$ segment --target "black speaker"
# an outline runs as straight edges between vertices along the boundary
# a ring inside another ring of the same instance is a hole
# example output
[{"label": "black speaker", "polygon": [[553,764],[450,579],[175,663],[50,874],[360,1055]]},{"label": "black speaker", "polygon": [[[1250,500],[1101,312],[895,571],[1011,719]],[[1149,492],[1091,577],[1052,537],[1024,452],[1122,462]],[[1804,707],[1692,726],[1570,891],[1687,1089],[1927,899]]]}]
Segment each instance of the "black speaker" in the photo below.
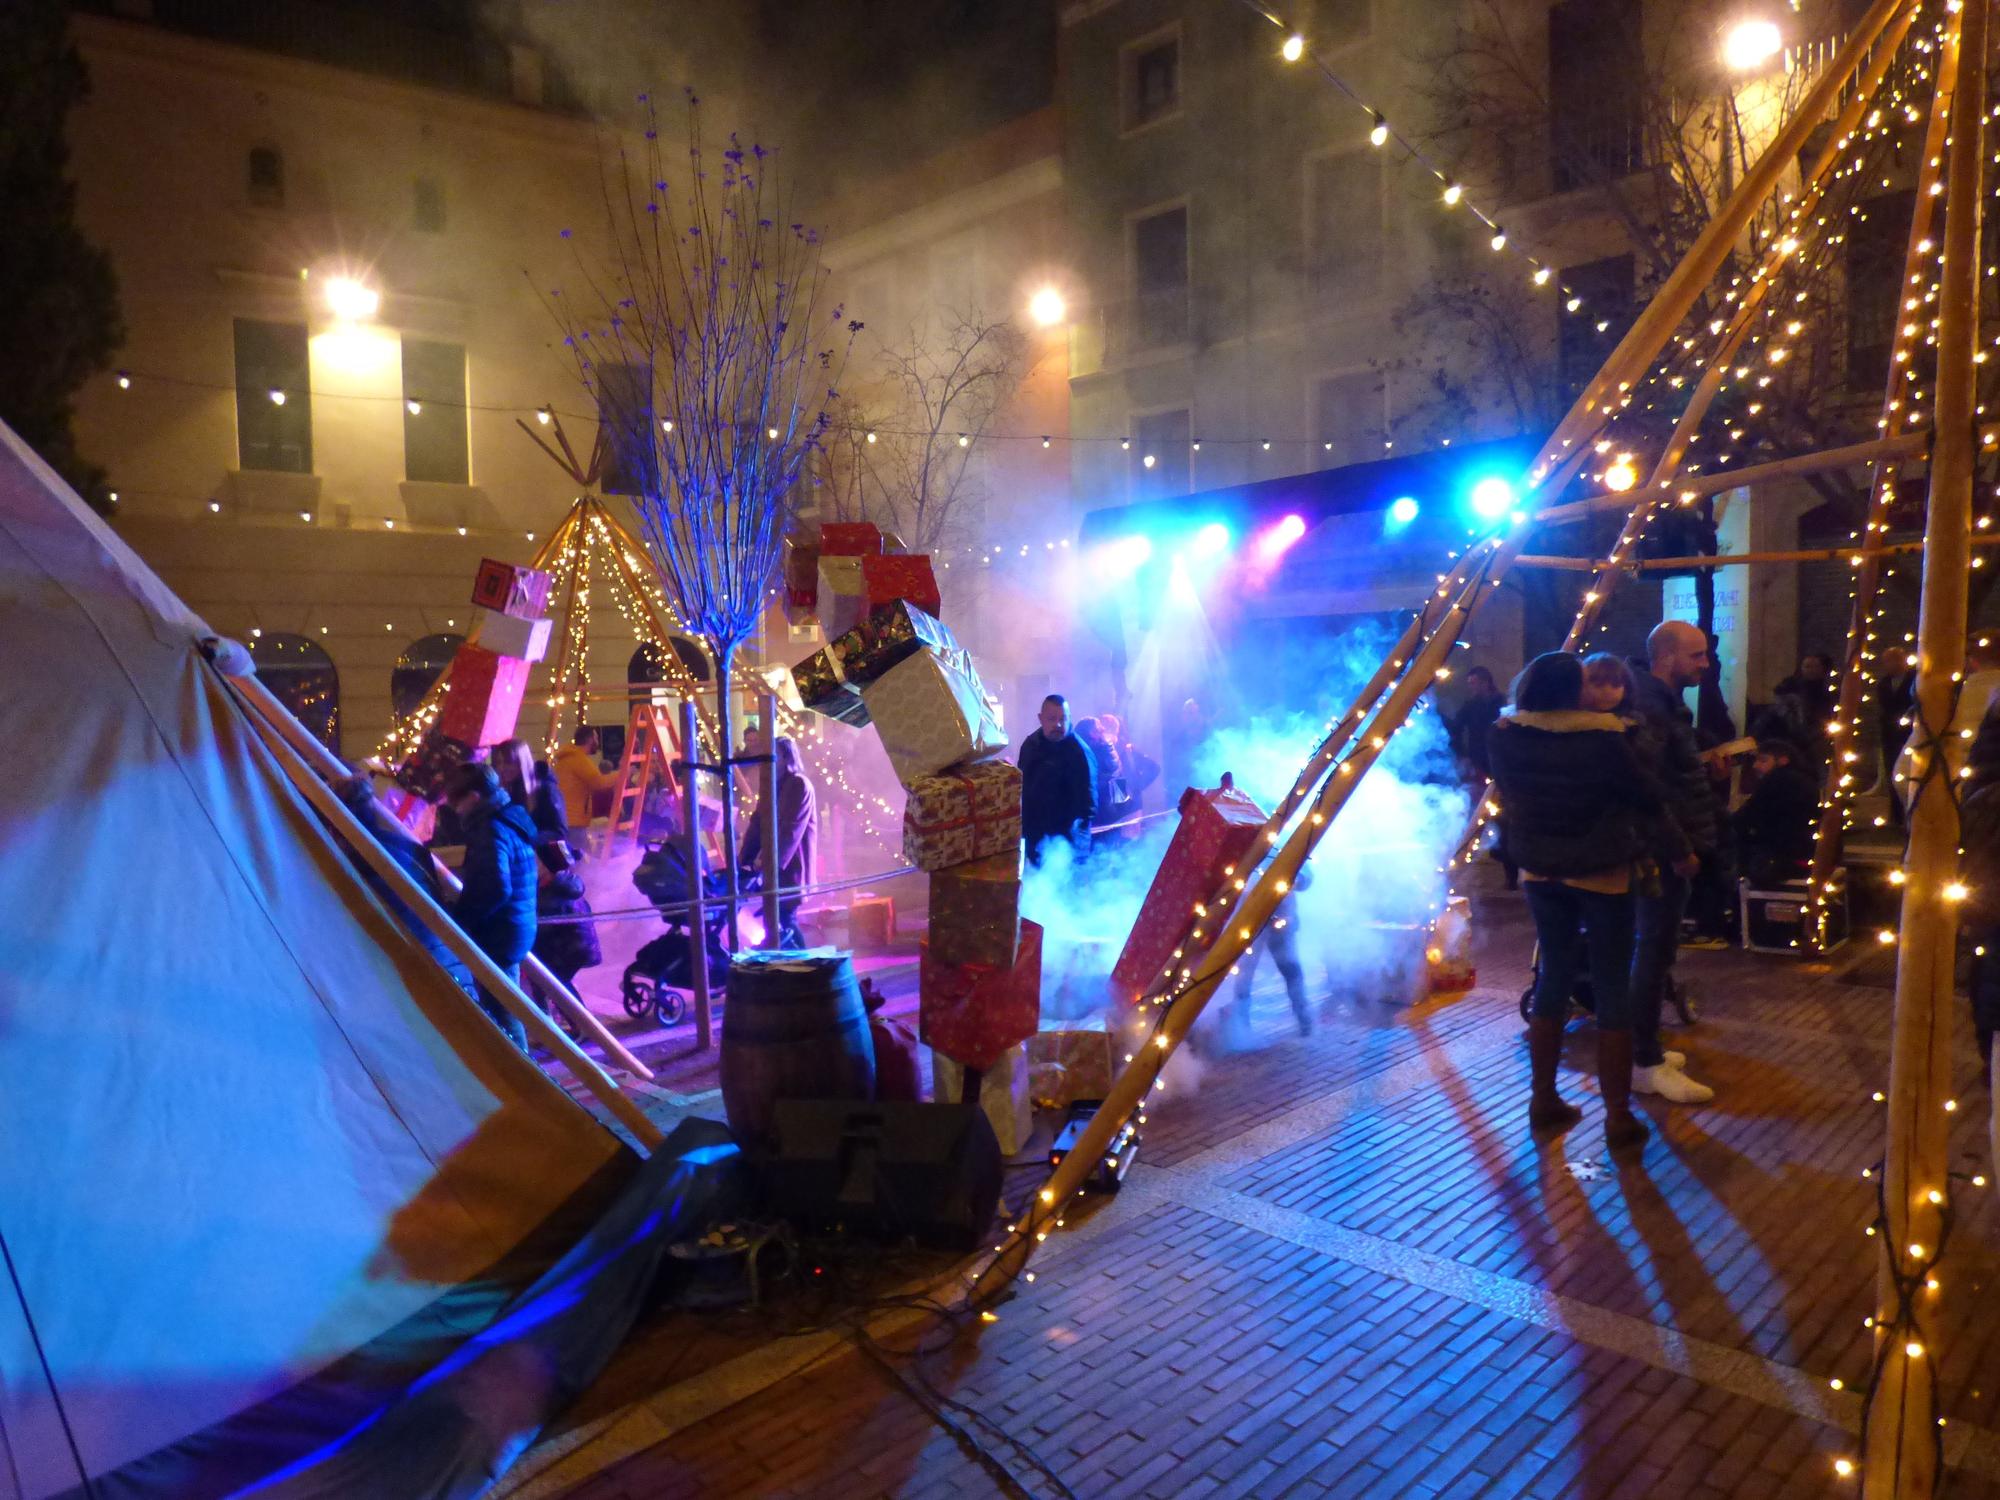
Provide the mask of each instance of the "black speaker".
[{"label": "black speaker", "polygon": [[885,1240],[912,1238],[923,1245],[968,1251],[986,1242],[999,1202],[1002,1166],[997,1137],[978,1105],[829,1101],[780,1101],[775,1109],[778,1150],[761,1166],[766,1211],[812,1230],[837,1230]]}]

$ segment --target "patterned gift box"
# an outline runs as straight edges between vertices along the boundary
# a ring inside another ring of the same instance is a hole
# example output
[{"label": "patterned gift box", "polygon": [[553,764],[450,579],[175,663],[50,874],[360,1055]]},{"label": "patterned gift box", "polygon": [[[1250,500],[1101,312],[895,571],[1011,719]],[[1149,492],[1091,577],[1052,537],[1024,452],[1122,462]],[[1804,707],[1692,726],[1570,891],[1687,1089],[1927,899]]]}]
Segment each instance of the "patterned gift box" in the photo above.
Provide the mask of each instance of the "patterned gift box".
[{"label": "patterned gift box", "polygon": [[824,523],[819,527],[818,550],[822,557],[846,556],[851,557],[880,554],[883,549],[883,538],[879,528],[871,523]]},{"label": "patterned gift box", "polygon": [[1242,874],[1267,816],[1254,800],[1230,787],[1208,790],[1187,789],[1181,799],[1179,824],[1112,974],[1114,989],[1130,1003],[1163,975],[1175,949],[1182,948],[1195,924],[1193,906],[1210,898],[1232,867]]},{"label": "patterned gift box", "polygon": [[492,559],[483,559],[477,571],[471,602],[477,606],[526,619],[538,618],[545,614],[551,587],[551,575],[544,571],[522,567]]},{"label": "patterned gift box", "polygon": [[836,653],[829,647],[818,652],[790,669],[792,683],[802,706],[855,727],[866,727],[870,722],[870,714],[858,691],[847,682]]},{"label": "patterned gift box", "polygon": [[904,816],[903,849],[905,858],[921,870],[936,871],[1017,849],[1020,841],[1021,772],[1012,763],[994,758],[955,766],[910,783]]},{"label": "patterned gift box", "polygon": [[544,660],[552,630],[552,621],[547,618],[528,619],[477,607],[470,642],[499,655],[513,657],[532,662]]},{"label": "patterned gift box", "polygon": [[470,643],[460,646],[451,663],[436,727],[437,731],[481,750],[513,736],[532,664],[517,657],[503,656]]},{"label": "patterned gift box", "polygon": [[887,673],[892,667],[927,647],[942,651],[963,652],[963,647],[948,627],[925,610],[904,600],[893,600],[872,609],[859,624],[830,643],[838,656],[847,681],[861,686]]},{"label": "patterned gift box", "polygon": [[1007,963],[1018,950],[1020,926],[1021,855],[1017,844],[1004,852],[932,872],[929,893],[928,938],[931,952],[941,963],[999,965]]},{"label": "patterned gift box", "polygon": [[966,653],[925,649],[904,660],[862,690],[862,697],[898,778],[906,786],[961,762],[1006,748],[1006,735]]},{"label": "patterned gift box", "polygon": [[[1027,1040],[1026,1047],[1030,1068],[1049,1080],[1049,1086],[1037,1095],[1036,1102],[1063,1109],[1078,1100],[1103,1100],[1108,1094],[1114,1077],[1112,1041],[1106,1022],[1099,1017],[1041,1030]],[[1040,1073],[1051,1067],[1060,1072]]]},{"label": "patterned gift box", "polygon": [[1037,923],[1023,919],[1019,943],[1011,965],[953,965],[937,959],[927,938],[920,940],[920,1036],[927,1046],[969,1068],[989,1068],[1008,1050],[1034,1034],[1039,1022],[1043,930]]},{"label": "patterned gift box", "polygon": [[[1022,1045],[1018,1043],[1001,1054],[981,1075],[978,1101],[994,1129],[1003,1157],[1013,1157],[1025,1149],[1033,1134],[1032,1102],[1029,1085],[1029,1068]],[[933,1051],[933,1099],[943,1104],[963,1102],[965,1068],[947,1055]]]},{"label": "patterned gift box", "polygon": [[[472,746],[432,728],[416,750],[394,773],[397,784],[427,803],[434,803],[442,796],[445,782],[452,771],[472,758]],[[417,824],[407,808],[396,810],[405,825],[414,828]]]},{"label": "patterned gift box", "polygon": [[907,601],[934,618],[941,614],[941,597],[929,555],[870,555],[861,558],[862,594],[869,610],[900,600]]}]

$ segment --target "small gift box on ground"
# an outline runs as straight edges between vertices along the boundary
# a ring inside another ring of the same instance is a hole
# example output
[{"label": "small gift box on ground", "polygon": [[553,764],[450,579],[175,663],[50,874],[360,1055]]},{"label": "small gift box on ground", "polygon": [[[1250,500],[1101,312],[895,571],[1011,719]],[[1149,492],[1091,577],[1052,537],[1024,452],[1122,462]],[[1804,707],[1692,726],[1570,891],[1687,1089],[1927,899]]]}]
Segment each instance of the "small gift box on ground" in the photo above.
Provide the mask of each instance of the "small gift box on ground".
[{"label": "small gift box on ground", "polygon": [[451,662],[435,730],[475,748],[485,748],[513,736],[532,664],[519,658],[501,655],[469,643],[461,646]]},{"label": "small gift box on ground", "polygon": [[470,642],[499,655],[534,662],[545,659],[553,622],[546,617],[531,619],[501,613],[477,606]]},{"label": "small gift box on ground", "polygon": [[931,872],[927,937],[930,952],[940,963],[998,965],[1009,964],[1018,950],[1020,934],[1021,855],[1017,845],[1002,853]]},{"label": "small gift box on ground", "polygon": [[793,687],[803,707],[854,727],[866,727],[870,722],[870,716],[858,690],[847,682],[838,654],[829,645],[789,670]]},{"label": "small gift box on ground", "polygon": [[523,567],[491,559],[483,559],[477,571],[471,602],[483,608],[525,619],[534,619],[545,615],[551,586],[551,575],[545,571]]},{"label": "small gift box on ground", "polygon": [[994,759],[962,763],[909,784],[903,823],[903,850],[905,858],[920,869],[932,871],[1017,851],[1021,836],[1021,771],[1009,761]]},{"label": "small gift box on ground", "polygon": [[848,946],[856,950],[888,948],[895,940],[897,931],[894,901],[892,897],[875,895],[867,892],[856,892],[850,903],[847,928]]},{"label": "small gift box on ground", "polygon": [[[1003,1156],[1013,1157],[1025,1149],[1032,1137],[1033,1119],[1029,1083],[1029,1068],[1022,1043],[1004,1051],[989,1067],[981,1071],[977,1100],[992,1125]],[[965,1068],[949,1056],[933,1051],[933,1099],[939,1103],[972,1102],[964,1099]]]},{"label": "small gift box on ground", "polygon": [[1231,870],[1247,876],[1248,862],[1256,858],[1255,842],[1267,816],[1254,800],[1226,783],[1219,789],[1184,791],[1180,805],[1180,821],[1112,974],[1115,990],[1130,1003],[1163,977],[1166,966],[1195,925],[1194,905],[1207,901]]},{"label": "small gift box on ground", "polygon": [[925,648],[862,688],[862,697],[897,777],[906,786],[961,762],[1006,748],[1007,739],[968,655]]},{"label": "small gift box on ground", "polygon": [[848,523],[824,523],[819,527],[818,550],[822,557],[876,555],[883,551],[882,533],[873,523],[852,522]]},{"label": "small gift box on ground", "polygon": [[1112,1042],[1107,1023],[1101,1018],[1091,1018],[1041,1030],[1026,1041],[1035,1104],[1042,1107],[1064,1108],[1078,1100],[1102,1100],[1108,1095],[1114,1074]]}]

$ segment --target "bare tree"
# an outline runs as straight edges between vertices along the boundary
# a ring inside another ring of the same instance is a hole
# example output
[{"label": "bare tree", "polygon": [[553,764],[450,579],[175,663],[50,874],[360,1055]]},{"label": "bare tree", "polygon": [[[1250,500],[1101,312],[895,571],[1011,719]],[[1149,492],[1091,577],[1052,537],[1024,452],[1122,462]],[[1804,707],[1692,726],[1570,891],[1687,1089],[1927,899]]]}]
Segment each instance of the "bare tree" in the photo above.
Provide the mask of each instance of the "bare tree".
[{"label": "bare tree", "polygon": [[1011,322],[989,321],[975,310],[945,314],[941,328],[918,324],[901,344],[880,350],[873,389],[844,397],[827,437],[820,473],[822,511],[832,519],[871,521],[900,537],[914,551],[927,553],[977,540],[988,494],[981,459],[990,424],[1018,390],[1026,369],[1028,341]]},{"label": "bare tree", "polygon": [[[615,461],[632,489],[644,539],[680,617],[710,647],[718,672],[718,728],[729,743],[733,660],[761,619],[794,493],[831,425],[841,372],[859,325],[825,302],[819,233],[790,217],[790,196],[776,177],[771,151],[732,138],[719,154],[704,149],[698,99],[687,93],[686,158],[670,174],[653,105],[646,97],[643,144],[620,148],[604,171],[604,241],[600,249],[574,251],[581,284],[572,295],[555,290],[548,301],[582,382],[597,400]],[[734,848],[733,799],[724,797],[725,837]]]}]

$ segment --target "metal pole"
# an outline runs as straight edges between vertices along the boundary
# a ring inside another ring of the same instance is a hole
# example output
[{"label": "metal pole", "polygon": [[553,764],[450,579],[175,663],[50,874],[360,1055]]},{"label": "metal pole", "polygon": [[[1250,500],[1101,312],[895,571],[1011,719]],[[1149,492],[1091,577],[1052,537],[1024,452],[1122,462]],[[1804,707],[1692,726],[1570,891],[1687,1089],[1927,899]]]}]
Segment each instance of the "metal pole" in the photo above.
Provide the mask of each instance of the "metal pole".
[{"label": "metal pole", "polygon": [[706,1052],[712,1041],[712,1009],[707,968],[704,889],[701,877],[702,861],[698,760],[699,746],[696,706],[689,696],[678,701],[683,758],[681,762],[684,852],[691,885],[689,919],[690,972],[695,1004],[698,1047]]},{"label": "metal pole", "polygon": [[[759,772],[762,846],[764,853],[763,912],[766,933],[765,948],[779,948],[780,914],[779,888],[783,880],[780,859],[776,758],[776,697],[767,691],[759,697],[759,713],[765,745]],[[812,874],[804,872],[800,884],[809,883]]]},{"label": "metal pole", "polygon": [[1948,1168],[1959,814],[1942,748],[1964,662],[1976,436],[1975,417],[1988,4],[1982,0],[1952,14],[1963,33],[1947,32],[1939,71],[1952,90],[1945,229],[1940,270],[1935,439],[1930,475],[1918,635],[1916,780],[1902,900],[1892,1036],[1875,1314],[1876,1362],[1868,1393],[1862,1491],[1871,1500],[1925,1500],[1937,1492],[1942,1458],[1936,1386],[1942,1356],[1935,1298],[1925,1284],[1935,1273],[1952,1187]]}]

